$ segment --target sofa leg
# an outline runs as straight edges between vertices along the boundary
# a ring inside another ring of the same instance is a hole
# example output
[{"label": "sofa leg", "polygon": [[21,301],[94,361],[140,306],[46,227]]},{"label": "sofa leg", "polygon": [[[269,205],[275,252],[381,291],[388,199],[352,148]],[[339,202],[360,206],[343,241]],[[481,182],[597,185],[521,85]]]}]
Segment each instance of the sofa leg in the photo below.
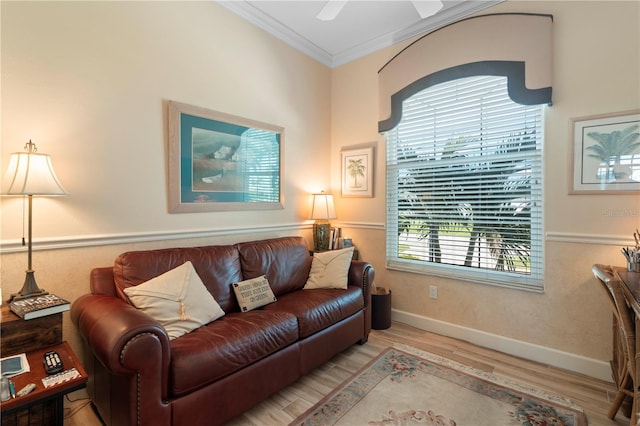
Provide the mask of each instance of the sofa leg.
[{"label": "sofa leg", "polygon": [[368,337],[369,336],[365,337],[359,340],[358,342],[360,345],[364,345],[368,341]]}]

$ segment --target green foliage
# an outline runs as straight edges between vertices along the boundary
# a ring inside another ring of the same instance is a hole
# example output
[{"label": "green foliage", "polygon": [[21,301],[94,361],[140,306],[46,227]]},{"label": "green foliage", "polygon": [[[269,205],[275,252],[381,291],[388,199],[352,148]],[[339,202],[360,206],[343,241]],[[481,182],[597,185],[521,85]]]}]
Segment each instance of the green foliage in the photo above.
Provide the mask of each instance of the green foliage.
[{"label": "green foliage", "polygon": [[[531,170],[527,160],[500,159],[500,155],[483,156],[468,148],[474,141],[458,138],[447,143],[439,154],[424,160],[412,151],[404,152],[403,160],[423,161],[426,167],[407,169],[398,184],[399,204],[398,232],[412,234],[429,241],[429,261],[441,263],[440,235],[454,235],[468,237],[468,243],[464,265],[471,268],[476,245],[482,240],[486,241],[496,262],[496,269],[514,271],[528,266],[530,262],[531,238],[530,220],[531,214]],[[535,130],[513,135],[502,143],[495,154],[512,154],[537,148]],[[421,184],[438,180],[439,186]],[[459,180],[454,178],[467,175],[468,179]],[[429,192],[415,190],[429,187]],[[464,161],[443,161],[456,159]]]}]

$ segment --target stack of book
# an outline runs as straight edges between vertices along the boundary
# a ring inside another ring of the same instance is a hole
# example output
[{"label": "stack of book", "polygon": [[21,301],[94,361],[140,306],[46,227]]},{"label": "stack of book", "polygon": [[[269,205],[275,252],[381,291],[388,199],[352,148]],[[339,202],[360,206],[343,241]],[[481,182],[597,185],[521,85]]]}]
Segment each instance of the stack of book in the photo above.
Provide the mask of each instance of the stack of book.
[{"label": "stack of book", "polygon": [[339,227],[335,228],[331,228],[330,233],[330,240],[329,249],[332,250],[345,248],[353,246],[351,238],[343,238],[342,233],[342,229]]},{"label": "stack of book", "polygon": [[12,311],[21,318],[25,320],[33,319],[70,310],[70,302],[53,294],[47,294],[45,295],[37,296],[13,301],[9,302],[9,306]]}]

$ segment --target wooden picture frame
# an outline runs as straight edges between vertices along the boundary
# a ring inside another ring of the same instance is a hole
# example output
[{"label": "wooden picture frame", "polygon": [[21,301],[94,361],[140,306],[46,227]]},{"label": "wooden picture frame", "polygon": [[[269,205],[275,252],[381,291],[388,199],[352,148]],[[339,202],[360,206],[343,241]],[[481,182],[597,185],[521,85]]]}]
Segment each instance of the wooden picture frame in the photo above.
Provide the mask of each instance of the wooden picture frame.
[{"label": "wooden picture frame", "polygon": [[169,213],[180,213],[279,209],[283,209],[282,190],[282,165],[284,128],[277,126],[177,102],[170,101],[168,107],[169,111],[168,164],[168,177]]},{"label": "wooden picture frame", "polygon": [[640,194],[640,110],[629,111],[571,119],[572,141],[573,150],[570,183],[570,194]]},{"label": "wooden picture frame", "polygon": [[346,148],[341,151],[341,169],[342,177],[341,190],[342,196],[349,197],[373,197],[374,161],[374,146],[368,146],[360,148]]}]

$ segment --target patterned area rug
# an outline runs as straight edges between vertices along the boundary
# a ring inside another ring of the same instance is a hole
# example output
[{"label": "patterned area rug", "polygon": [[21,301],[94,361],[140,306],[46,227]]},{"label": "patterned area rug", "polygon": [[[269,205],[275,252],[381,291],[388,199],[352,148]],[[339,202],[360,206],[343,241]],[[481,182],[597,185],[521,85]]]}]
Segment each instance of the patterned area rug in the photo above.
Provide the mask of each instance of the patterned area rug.
[{"label": "patterned area rug", "polygon": [[397,345],[386,350],[332,393],[294,421],[291,425],[381,425],[496,426],[518,425],[527,426],[563,425],[572,426],[587,426],[587,420],[581,409],[566,399],[526,385],[520,384],[474,369],[451,360],[404,345]]}]

